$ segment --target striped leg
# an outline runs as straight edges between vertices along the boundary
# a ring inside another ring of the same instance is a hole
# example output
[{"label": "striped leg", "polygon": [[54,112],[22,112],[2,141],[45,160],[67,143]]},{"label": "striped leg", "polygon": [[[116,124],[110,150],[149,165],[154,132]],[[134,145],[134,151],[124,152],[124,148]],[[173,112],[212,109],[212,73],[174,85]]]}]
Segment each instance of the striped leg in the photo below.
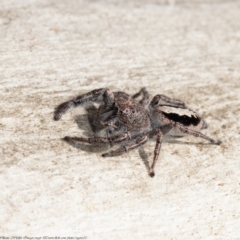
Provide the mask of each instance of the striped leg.
[{"label": "striped leg", "polygon": [[134,141],[132,143],[132,141],[124,146],[122,146],[119,148],[113,151],[112,151],[102,154],[103,157],[108,157],[117,156],[122,154],[128,151],[136,148],[146,143],[148,139],[148,137],[147,136],[143,136],[139,138],[138,138]]},{"label": "striped leg", "polygon": [[157,105],[159,102],[161,100],[167,103],[169,103],[170,106],[178,107],[183,108],[187,108],[187,107],[183,101],[175,99],[172,99],[164,95],[160,94],[159,94],[155,96],[154,97],[151,102],[150,105],[153,106]]},{"label": "striped leg", "polygon": [[143,96],[143,98],[139,101],[141,105],[145,105],[149,104],[149,94],[147,90],[145,89],[147,88],[144,88],[140,89],[140,91],[133,95],[132,98],[134,99],[138,97],[142,94]]},{"label": "striped leg", "polygon": [[176,123],[172,125],[177,128],[182,132],[186,134],[192,135],[196,137],[199,137],[205,139],[209,141],[213,144],[220,145],[221,143],[221,141],[217,140],[215,140],[205,135],[200,132],[190,129],[179,123]]},{"label": "striped leg", "polygon": [[155,174],[154,169],[156,162],[159,156],[160,151],[162,142],[163,134],[161,131],[162,130],[157,130],[157,138],[154,152],[154,156],[152,165],[150,169],[150,176],[153,177],[154,177]]},{"label": "striped leg", "polygon": [[63,103],[58,106],[55,111],[54,116],[54,120],[60,120],[60,119],[64,113],[65,114],[71,107],[75,107],[89,101],[93,102],[97,102],[99,101],[98,97],[103,96],[103,98],[105,105],[110,105],[112,104],[114,100],[114,96],[109,90],[105,88],[100,88],[102,89],[97,89],[87,93],[79,96],[74,99],[71,100]]},{"label": "striped leg", "polygon": [[72,141],[86,143],[92,144],[93,143],[106,143],[104,144],[111,143],[118,143],[127,140],[130,136],[129,132],[127,132],[111,137],[94,137],[90,138],[78,137],[72,137],[66,136],[64,139],[67,141]]}]

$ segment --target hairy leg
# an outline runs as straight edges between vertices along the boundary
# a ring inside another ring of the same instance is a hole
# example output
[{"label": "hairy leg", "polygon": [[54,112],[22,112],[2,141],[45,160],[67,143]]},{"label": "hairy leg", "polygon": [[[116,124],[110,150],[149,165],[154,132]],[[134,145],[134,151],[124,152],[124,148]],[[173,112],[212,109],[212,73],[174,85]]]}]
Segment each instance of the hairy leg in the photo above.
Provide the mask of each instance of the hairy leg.
[{"label": "hairy leg", "polygon": [[170,104],[170,106],[178,107],[183,108],[187,108],[187,107],[183,101],[175,99],[172,99],[164,95],[160,94],[156,95],[155,95],[150,104],[152,107],[158,104],[161,99],[163,101]]},{"label": "hairy leg", "polygon": [[108,157],[117,156],[122,154],[128,151],[136,148],[146,143],[148,139],[148,137],[147,136],[143,136],[139,138],[138,138],[134,141],[132,141],[125,145],[118,148],[118,149],[102,154],[103,157]]},{"label": "hairy leg", "polygon": [[104,129],[117,129],[117,126],[116,126],[118,118],[117,117],[117,110],[113,107],[112,106],[110,107],[103,106],[101,105],[95,113],[94,115],[89,116],[89,122],[92,128],[93,132],[97,132]]},{"label": "hairy leg", "polygon": [[149,104],[149,94],[147,90],[145,89],[147,88],[144,88],[140,89],[140,91],[133,95],[132,98],[134,99],[138,97],[139,97],[142,93],[143,97],[139,102],[140,104],[145,106]]},{"label": "hairy leg", "polygon": [[157,136],[156,143],[155,147],[154,154],[153,162],[150,168],[150,172],[149,173],[151,177],[154,177],[155,174],[154,169],[156,162],[159,156],[160,151],[162,142],[163,134],[159,128],[157,131]]},{"label": "hairy leg", "polygon": [[64,113],[65,114],[71,107],[75,107],[82,104],[90,101],[93,102],[97,102],[99,101],[99,97],[102,96],[104,101],[105,105],[109,105],[113,104],[114,100],[114,96],[112,92],[111,94],[111,91],[105,88],[100,88],[102,89],[97,89],[87,93],[79,96],[74,99],[70,100],[59,105],[56,109],[54,115],[54,120],[60,120],[60,119]]},{"label": "hairy leg", "polygon": [[117,92],[113,92],[115,98],[122,98],[127,99],[132,96],[130,96],[130,95],[124,92],[119,91]]},{"label": "hairy leg", "polygon": [[167,124],[159,128],[153,129],[153,130],[149,132],[149,137],[151,138],[157,135],[159,131],[159,129],[162,133],[164,135],[168,134],[173,128],[173,126],[169,124]]},{"label": "hairy leg", "polygon": [[90,138],[78,137],[72,137],[66,136],[64,139],[67,141],[72,141],[84,143],[90,143],[88,144],[97,143],[114,143],[118,143],[126,140],[131,137],[130,136],[129,132],[127,132],[111,137],[94,137]]},{"label": "hairy leg", "polygon": [[174,123],[173,126],[174,127],[178,128],[180,131],[186,134],[192,135],[196,137],[199,137],[205,139],[209,141],[213,144],[220,145],[221,143],[221,141],[217,140],[215,140],[205,135],[200,132],[190,129],[179,123]]}]

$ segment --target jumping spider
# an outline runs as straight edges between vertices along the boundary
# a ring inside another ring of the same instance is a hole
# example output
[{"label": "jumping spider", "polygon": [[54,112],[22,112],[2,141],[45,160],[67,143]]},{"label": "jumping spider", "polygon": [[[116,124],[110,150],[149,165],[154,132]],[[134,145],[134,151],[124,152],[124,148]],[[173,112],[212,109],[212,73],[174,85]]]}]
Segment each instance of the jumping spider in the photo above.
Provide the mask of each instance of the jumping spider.
[{"label": "jumping spider", "polygon": [[[206,127],[205,122],[200,118],[198,114],[187,107],[184,102],[176,99],[172,99],[164,95],[156,94],[149,105],[149,95],[144,87],[137,93],[131,96],[123,92],[113,92],[105,88],[100,88],[79,96],[58,106],[54,115],[54,120],[59,120],[62,116],[69,109],[88,102],[94,102],[100,104],[92,124],[96,133],[101,130],[106,130],[106,137],[93,137],[89,138],[79,137],[70,137],[66,136],[64,140],[92,144],[96,143],[115,144],[123,143],[120,147],[115,150],[102,154],[103,157],[107,157],[116,156],[145,144],[149,138],[156,137],[156,142],[153,160],[149,173],[152,178],[155,175],[154,168],[160,152],[163,136],[175,130],[184,134],[188,134],[208,140],[213,144],[219,145],[221,142],[213,139],[201,133],[200,130]],[[138,101],[137,98],[142,95],[142,99]]]}]

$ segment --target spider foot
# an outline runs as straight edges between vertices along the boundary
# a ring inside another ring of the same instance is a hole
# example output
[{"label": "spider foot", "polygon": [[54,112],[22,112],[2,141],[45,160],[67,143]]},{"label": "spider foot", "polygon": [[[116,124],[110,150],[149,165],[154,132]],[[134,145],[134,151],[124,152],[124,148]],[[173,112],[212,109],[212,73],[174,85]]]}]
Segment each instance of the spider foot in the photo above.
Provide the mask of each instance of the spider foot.
[{"label": "spider foot", "polygon": [[217,140],[215,144],[218,145],[220,145],[222,142],[223,141]]},{"label": "spider foot", "polygon": [[68,142],[71,141],[71,137],[67,136],[66,135],[63,139],[63,140]]},{"label": "spider foot", "polygon": [[155,175],[155,173],[153,169],[151,168],[149,173],[150,177],[154,177]]},{"label": "spider foot", "polygon": [[216,145],[220,145],[222,142],[223,141],[217,140],[212,140],[211,143]]},{"label": "spider foot", "polygon": [[125,153],[124,148],[120,147],[119,149],[112,151],[107,152],[102,154],[102,157],[111,157],[118,156],[124,153],[124,151]]},{"label": "spider foot", "polygon": [[59,105],[56,109],[54,115],[54,120],[57,121],[61,119],[62,115],[66,113],[69,108],[71,108],[72,104],[73,105],[72,101],[67,101],[69,102],[65,102]]},{"label": "spider foot", "polygon": [[103,152],[102,157],[108,157],[110,155],[108,153],[104,153]]}]

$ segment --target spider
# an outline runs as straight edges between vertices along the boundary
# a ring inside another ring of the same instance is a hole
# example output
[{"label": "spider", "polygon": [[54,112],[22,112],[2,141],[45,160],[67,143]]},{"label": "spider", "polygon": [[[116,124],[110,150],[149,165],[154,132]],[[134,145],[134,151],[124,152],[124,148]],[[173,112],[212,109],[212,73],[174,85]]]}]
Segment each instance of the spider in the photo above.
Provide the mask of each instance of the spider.
[{"label": "spider", "polygon": [[[155,145],[153,161],[149,170],[149,174],[152,178],[155,174],[154,168],[159,155],[164,135],[169,134],[174,130],[183,135],[188,134],[208,140],[210,143],[218,145],[222,142],[213,139],[201,133],[200,130],[206,128],[206,124],[197,113],[188,108],[182,100],[173,99],[161,94],[155,95],[149,105],[149,95],[145,87],[132,96],[124,92],[113,92],[106,88],[100,88],[79,96],[69,101],[62,103],[55,109],[54,120],[59,120],[71,107],[75,107],[90,102],[100,103],[96,114],[91,124],[95,133],[104,130],[107,134],[103,137],[94,136],[89,138],[81,137],[72,137],[66,136],[64,139],[71,142],[78,142],[90,144],[102,143],[114,145],[115,144],[121,144],[117,149],[102,154],[103,157],[110,157],[119,155],[136,148],[146,143],[151,138],[156,137],[156,145]],[[143,96],[140,100],[136,100],[139,96]]]}]

